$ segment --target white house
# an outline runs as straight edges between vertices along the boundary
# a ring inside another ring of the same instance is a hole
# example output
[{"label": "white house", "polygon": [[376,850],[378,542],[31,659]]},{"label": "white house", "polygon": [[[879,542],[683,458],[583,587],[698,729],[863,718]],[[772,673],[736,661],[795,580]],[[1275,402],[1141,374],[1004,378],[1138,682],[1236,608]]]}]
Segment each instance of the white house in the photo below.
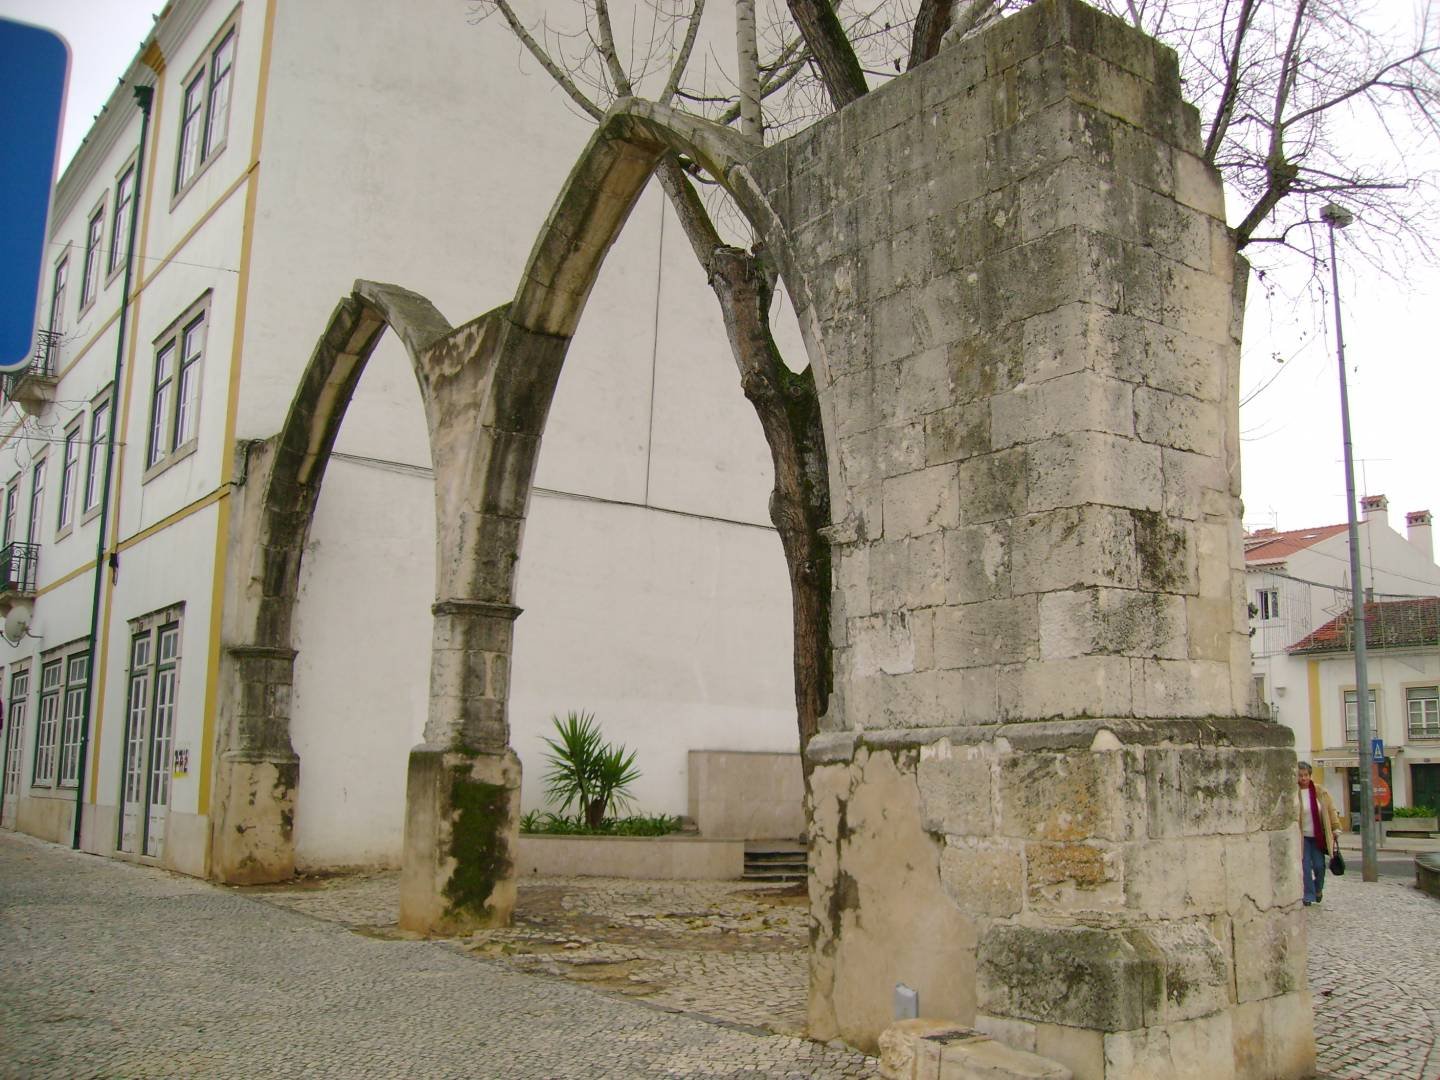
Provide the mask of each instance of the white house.
[{"label": "white house", "polygon": [[[3,825],[94,852],[149,860],[199,876],[208,871],[229,513],[246,474],[246,444],[277,432],[329,314],[357,278],[395,283],[428,296],[456,325],[507,301],[561,182],[590,134],[590,124],[496,26],[476,27],[454,0],[172,0],[56,187],[41,335],[31,371],[8,380],[0,439],[4,555],[0,599],[13,645],[0,650],[6,704]],[[526,767],[525,806],[543,806],[541,750],[552,713],[595,711],[607,736],[639,750],[638,805],[651,812],[686,812],[688,750],[795,751],[788,578],[767,510],[771,463],[756,419],[742,395],[714,299],[660,191],[652,184],[610,257],[570,354],[551,415],[526,531],[510,698],[514,745]],[[400,854],[406,758],[425,721],[435,561],[434,497],[420,396],[402,348],[388,338],[367,367],[337,442],[304,556],[296,615],[292,737],[303,771],[293,825],[300,866],[395,863]]]},{"label": "white house", "polygon": [[[1245,535],[1247,591],[1251,614],[1252,672],[1256,703],[1273,718],[1294,730],[1297,756],[1314,761],[1336,799],[1346,798],[1346,781],[1334,771],[1345,768],[1352,755],[1345,748],[1339,729],[1339,686],[1344,680],[1343,663],[1333,658],[1333,636],[1325,638],[1327,648],[1316,650],[1313,635],[1347,617],[1351,607],[1348,530],[1345,523],[1283,532],[1265,528]],[[1388,499],[1379,494],[1361,499],[1362,519],[1358,525],[1363,584],[1367,594],[1384,610],[1411,597],[1440,597],[1440,568],[1434,561],[1429,510],[1407,513],[1407,532],[1402,536],[1388,525]],[[1369,672],[1373,683],[1391,660],[1386,660]],[[1348,687],[1353,711],[1354,672],[1351,666]],[[1404,723],[1393,716],[1390,721],[1397,735]],[[1331,728],[1322,720],[1333,705]]]},{"label": "white house", "polygon": [[[1440,807],[1440,597],[1365,604],[1367,663],[1372,736],[1383,742],[1383,774],[1393,805]],[[1356,813],[1359,805],[1357,693],[1353,646],[1353,621],[1348,613],[1319,627],[1290,648],[1290,657],[1306,666],[1305,701],[1315,744],[1313,756],[1332,778],[1332,795],[1344,797],[1344,812]]]}]

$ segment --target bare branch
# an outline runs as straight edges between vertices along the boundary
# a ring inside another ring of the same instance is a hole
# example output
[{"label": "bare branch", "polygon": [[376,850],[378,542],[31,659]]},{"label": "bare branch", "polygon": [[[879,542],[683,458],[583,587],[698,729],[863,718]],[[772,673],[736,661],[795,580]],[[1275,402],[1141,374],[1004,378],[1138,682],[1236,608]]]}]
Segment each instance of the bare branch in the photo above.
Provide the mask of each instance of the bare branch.
[{"label": "bare branch", "polygon": [[512,32],[565,92],[588,114],[596,120],[603,118],[605,110],[583,94],[565,71],[559,67],[519,21],[507,0],[491,0],[505,19]]},{"label": "bare branch", "polygon": [[614,42],[607,0],[593,0],[600,38],[598,47],[609,71],[616,90],[622,96],[629,96],[633,94],[633,87],[618,56]]},{"label": "bare branch", "polygon": [[1257,0],[1243,0],[1226,66],[1226,72],[1215,114],[1205,146],[1203,154],[1206,161],[1213,163],[1229,127],[1231,116],[1239,96],[1240,86],[1241,57]]},{"label": "bare branch", "polygon": [[678,51],[669,76],[659,99],[661,103],[667,104],[676,95],[680,80],[690,60],[692,54],[705,4],[705,0],[696,0],[687,22],[686,34]]}]

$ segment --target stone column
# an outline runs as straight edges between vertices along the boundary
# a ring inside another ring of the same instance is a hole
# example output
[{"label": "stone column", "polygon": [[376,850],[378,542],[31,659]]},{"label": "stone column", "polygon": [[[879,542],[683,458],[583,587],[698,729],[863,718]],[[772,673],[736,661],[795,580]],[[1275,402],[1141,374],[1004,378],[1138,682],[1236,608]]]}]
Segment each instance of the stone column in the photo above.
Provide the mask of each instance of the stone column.
[{"label": "stone column", "polygon": [[211,875],[230,884],[257,884],[287,880],[295,875],[293,828],[300,762],[289,740],[290,707],[296,651],[288,648],[233,644],[222,649],[221,699],[229,734],[217,764]]},{"label": "stone column", "polygon": [[469,599],[452,599],[435,604],[429,713],[424,741],[410,752],[399,926],[424,932],[455,933],[479,927],[507,925],[515,904],[514,852],[518,837],[521,771],[519,759],[508,746],[507,689],[514,621],[521,609],[505,604]]},{"label": "stone column", "polygon": [[753,168],[813,294],[807,311],[833,448],[836,687],[825,731],[813,741],[811,1034],[874,1048],[899,981],[919,991],[920,1015],[972,1024],[1014,1047],[1059,1060],[1083,1078],[1306,1076],[1314,1065],[1290,732],[1247,716],[1248,656],[1239,509],[1237,388],[1240,281],[1217,174],[1199,158],[1199,118],[1182,100],[1174,53],[1074,0],[1041,0],[764,154]]}]

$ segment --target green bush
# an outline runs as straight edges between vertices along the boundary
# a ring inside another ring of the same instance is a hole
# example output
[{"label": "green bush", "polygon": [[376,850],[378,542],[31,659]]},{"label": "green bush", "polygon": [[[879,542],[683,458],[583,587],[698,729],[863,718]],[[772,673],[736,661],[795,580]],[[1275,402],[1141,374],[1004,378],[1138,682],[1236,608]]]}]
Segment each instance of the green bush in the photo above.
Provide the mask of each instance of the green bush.
[{"label": "green bush", "polygon": [[1435,807],[1420,806],[1416,807],[1395,807],[1393,813],[1395,818],[1430,818],[1437,817],[1437,811]]},{"label": "green bush", "polygon": [[544,740],[553,752],[545,756],[549,769],[545,776],[547,800],[558,804],[562,815],[574,804],[578,815],[588,827],[596,830],[613,810],[627,808],[630,803],[630,785],[642,775],[635,766],[636,752],[603,741],[601,730],[593,714],[570,712],[565,721],[551,716],[559,738]]},{"label": "green bush", "polygon": [[568,816],[530,811],[521,817],[521,832],[548,835],[643,836],[660,836],[679,831],[680,819],[665,814],[643,815],[605,819],[597,826],[591,826],[578,816]]}]

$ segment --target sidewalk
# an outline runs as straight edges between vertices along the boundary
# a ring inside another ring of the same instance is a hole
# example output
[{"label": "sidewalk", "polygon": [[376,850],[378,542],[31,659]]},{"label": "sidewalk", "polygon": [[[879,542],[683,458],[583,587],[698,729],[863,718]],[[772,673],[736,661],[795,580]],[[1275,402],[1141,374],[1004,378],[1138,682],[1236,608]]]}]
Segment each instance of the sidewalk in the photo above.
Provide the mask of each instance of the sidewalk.
[{"label": "sidewalk", "polygon": [[[753,887],[741,882],[657,882],[588,878],[523,879],[513,927],[455,942],[456,947],[503,962],[519,971],[582,984],[604,994],[638,998],[696,1016],[793,1035],[803,1032],[806,987],[806,901],[800,888]],[[1329,880],[1322,905],[1303,909],[1309,942],[1309,980],[1315,1003],[1319,1076],[1332,1080],[1438,1080],[1440,1063],[1440,902],[1413,888],[1413,877],[1360,881],[1357,836],[1353,872]],[[257,898],[351,926],[363,934],[392,935],[399,875],[387,872],[276,887]]]},{"label": "sidewalk", "polygon": [[[874,1061],[838,1045],[820,1045],[796,1036],[805,1020],[807,907],[801,890],[732,882],[657,882],[567,878],[524,880],[514,927],[442,942],[421,941],[394,928],[399,876],[391,872],[308,878],[279,887],[227,888],[0,833],[0,1076],[412,1077],[579,1078],[832,1078],[873,1076]],[[1440,1074],[1440,903],[1397,877],[1367,884],[1349,873],[1328,883],[1322,905],[1303,909],[1315,1006],[1319,1075],[1330,1080],[1435,1080]]]}]

